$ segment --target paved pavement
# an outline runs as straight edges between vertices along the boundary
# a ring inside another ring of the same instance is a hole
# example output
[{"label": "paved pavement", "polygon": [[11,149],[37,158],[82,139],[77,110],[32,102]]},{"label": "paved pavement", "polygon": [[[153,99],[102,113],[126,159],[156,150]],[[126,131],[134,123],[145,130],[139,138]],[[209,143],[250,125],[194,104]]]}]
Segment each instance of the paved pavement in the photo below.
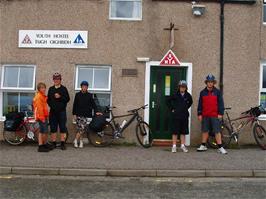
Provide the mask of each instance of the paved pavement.
[{"label": "paved pavement", "polygon": [[[51,169],[51,173],[35,171],[35,174],[59,174],[63,175],[69,173],[74,175],[80,169],[88,169],[89,171],[84,170],[85,173],[91,171],[98,172],[98,175],[110,175],[117,176],[122,175],[121,170],[126,171],[130,169],[131,173],[124,173],[125,176],[129,175],[136,176],[139,169],[149,174],[138,174],[142,176],[180,176],[177,172],[181,170],[194,172],[196,176],[233,176],[232,172],[238,172],[238,176],[254,176],[254,171],[258,171],[256,175],[266,176],[266,152],[256,147],[240,149],[228,149],[229,154],[225,155],[221,155],[215,150],[211,149],[206,152],[196,152],[196,148],[191,148],[188,154],[180,152],[174,154],[170,152],[170,148],[160,147],[154,147],[149,149],[145,149],[140,147],[113,146],[105,148],[98,148],[87,145],[82,149],[74,149],[70,144],[65,152],[58,149],[54,150],[48,153],[38,153],[36,145],[11,146],[1,142],[0,147],[0,165],[2,173],[11,173],[22,174],[31,174],[32,171],[24,171],[28,168],[42,168]],[[218,173],[222,171],[228,171],[227,174]],[[242,175],[248,170],[248,174]],[[21,172],[21,168],[25,169]],[[79,175],[83,175],[82,171]],[[168,171],[166,175],[165,171]],[[2,167],[7,167],[6,169]]]},{"label": "paved pavement", "polygon": [[261,199],[266,198],[266,178],[190,178],[119,178],[97,177],[73,177],[43,176],[0,176],[0,197],[6,199],[37,199],[35,198],[43,199],[47,198],[52,199],[66,199],[73,198],[77,199],[88,198],[95,198],[122,199],[126,198],[151,199],[167,198],[172,199],[180,198],[189,199],[195,198],[214,199],[228,199],[226,198],[235,199]]}]

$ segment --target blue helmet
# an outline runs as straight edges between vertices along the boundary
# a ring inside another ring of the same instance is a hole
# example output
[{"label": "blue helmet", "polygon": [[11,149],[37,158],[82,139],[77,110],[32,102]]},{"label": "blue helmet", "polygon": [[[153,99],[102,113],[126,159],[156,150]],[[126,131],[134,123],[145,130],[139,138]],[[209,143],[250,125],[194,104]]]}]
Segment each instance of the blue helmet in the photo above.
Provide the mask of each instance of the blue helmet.
[{"label": "blue helmet", "polygon": [[207,82],[216,82],[215,76],[211,74],[208,74],[208,75],[205,80],[205,84]]},{"label": "blue helmet", "polygon": [[81,86],[89,86],[89,83],[86,81],[82,81],[80,85]]}]

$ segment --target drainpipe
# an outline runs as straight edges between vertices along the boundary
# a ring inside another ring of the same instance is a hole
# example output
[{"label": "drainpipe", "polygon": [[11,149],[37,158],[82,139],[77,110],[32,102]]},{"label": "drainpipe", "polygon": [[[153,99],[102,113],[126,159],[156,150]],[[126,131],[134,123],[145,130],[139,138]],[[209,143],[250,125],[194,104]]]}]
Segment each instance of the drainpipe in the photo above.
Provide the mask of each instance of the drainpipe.
[{"label": "drainpipe", "polygon": [[224,87],[223,83],[224,63],[224,8],[225,0],[221,0],[220,3],[220,7],[221,5],[220,10],[220,73],[219,84],[220,90],[223,94],[223,85]]}]

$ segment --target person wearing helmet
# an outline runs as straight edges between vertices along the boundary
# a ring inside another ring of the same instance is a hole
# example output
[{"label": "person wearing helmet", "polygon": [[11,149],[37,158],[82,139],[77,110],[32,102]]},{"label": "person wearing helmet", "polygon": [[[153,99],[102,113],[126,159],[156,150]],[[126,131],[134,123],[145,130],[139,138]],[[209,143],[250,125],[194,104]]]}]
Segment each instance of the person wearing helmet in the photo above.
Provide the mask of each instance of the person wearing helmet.
[{"label": "person wearing helmet", "polygon": [[[92,118],[92,111],[98,115],[102,114],[98,111],[98,110],[92,94],[88,92],[88,89],[89,85],[87,81],[82,81],[80,85],[82,87],[81,88],[80,92],[76,93],[74,100],[72,114],[73,114],[73,118],[76,122],[77,126],[77,132],[74,141],[74,147],[77,148],[83,148],[83,139],[82,139],[87,122],[88,118]],[[79,141],[79,146],[78,144]]]},{"label": "person wearing helmet", "polygon": [[206,87],[200,93],[198,107],[198,118],[201,123],[202,127],[202,143],[198,149],[197,147],[197,151],[201,152],[202,151],[207,151],[206,143],[210,132],[215,133],[216,143],[217,141],[218,147],[219,147],[218,152],[222,154],[227,154],[227,151],[222,147],[221,132],[221,120],[224,113],[224,103],[223,99],[222,94],[215,86],[216,82],[215,75],[214,77],[211,73],[206,77],[205,81]]},{"label": "person wearing helmet", "polygon": [[56,145],[56,135],[58,128],[58,126],[61,134],[61,149],[64,150],[66,149],[65,145],[65,141],[67,130],[66,124],[67,120],[66,108],[68,103],[70,99],[68,91],[66,87],[61,84],[62,77],[60,73],[56,73],[53,75],[53,79],[54,85],[49,88],[48,93],[48,101],[47,101],[50,108],[49,119],[51,135],[51,140],[55,149]]},{"label": "person wearing helmet", "polygon": [[187,83],[185,80],[181,80],[178,85],[178,88],[176,93],[171,96],[167,99],[167,105],[169,108],[171,112],[171,123],[172,139],[173,143],[172,147],[172,151],[174,154],[177,150],[176,146],[177,142],[177,135],[180,137],[181,143],[180,149],[184,152],[188,152],[188,150],[185,145],[185,135],[189,134],[188,122],[189,124],[189,114],[188,110],[191,106],[193,102],[192,97],[188,91],[187,90]]}]

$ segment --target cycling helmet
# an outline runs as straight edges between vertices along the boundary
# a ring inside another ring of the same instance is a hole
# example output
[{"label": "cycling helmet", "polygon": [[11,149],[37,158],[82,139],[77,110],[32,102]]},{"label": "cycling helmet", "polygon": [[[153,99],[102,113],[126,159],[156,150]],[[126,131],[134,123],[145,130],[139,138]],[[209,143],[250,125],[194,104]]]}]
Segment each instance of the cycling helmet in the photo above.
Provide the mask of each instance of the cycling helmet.
[{"label": "cycling helmet", "polygon": [[80,85],[81,86],[89,86],[89,83],[86,81],[82,81]]},{"label": "cycling helmet", "polygon": [[56,72],[56,73],[53,74],[53,80],[61,80],[62,78],[61,74]]},{"label": "cycling helmet", "polygon": [[187,88],[187,82],[184,80],[180,80],[178,84],[178,86],[186,86]]},{"label": "cycling helmet", "polygon": [[206,76],[205,83],[209,82],[213,82],[216,83],[216,80],[214,75],[210,74],[209,74]]}]

